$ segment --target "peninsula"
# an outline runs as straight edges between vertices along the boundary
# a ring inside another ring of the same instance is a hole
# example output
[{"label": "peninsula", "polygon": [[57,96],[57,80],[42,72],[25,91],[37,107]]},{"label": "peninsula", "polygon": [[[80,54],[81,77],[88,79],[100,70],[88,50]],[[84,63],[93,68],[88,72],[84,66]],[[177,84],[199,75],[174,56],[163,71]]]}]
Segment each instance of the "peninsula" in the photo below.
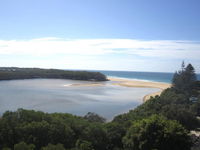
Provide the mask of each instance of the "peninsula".
[{"label": "peninsula", "polygon": [[0,67],[0,80],[4,80],[23,79],[33,79],[38,78],[57,79],[68,79],[77,80],[96,81],[107,81],[107,77],[103,74],[99,72],[78,71],[77,71],[53,69],[49,69],[33,68],[27,68],[9,67]]}]

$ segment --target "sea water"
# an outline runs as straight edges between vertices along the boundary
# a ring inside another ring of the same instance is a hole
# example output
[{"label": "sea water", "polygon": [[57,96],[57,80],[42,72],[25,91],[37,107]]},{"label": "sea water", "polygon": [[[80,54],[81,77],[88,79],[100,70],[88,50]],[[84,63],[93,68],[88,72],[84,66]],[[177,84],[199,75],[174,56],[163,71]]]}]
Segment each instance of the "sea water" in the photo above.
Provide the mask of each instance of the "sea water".
[{"label": "sea water", "polygon": [[[106,71],[100,70],[98,71],[108,76],[113,77],[125,78],[132,79],[140,80],[153,81],[158,82],[171,83],[172,81],[172,80],[174,73],[155,72],[142,72],[126,71]],[[200,74],[197,74],[197,79],[200,80]]]}]

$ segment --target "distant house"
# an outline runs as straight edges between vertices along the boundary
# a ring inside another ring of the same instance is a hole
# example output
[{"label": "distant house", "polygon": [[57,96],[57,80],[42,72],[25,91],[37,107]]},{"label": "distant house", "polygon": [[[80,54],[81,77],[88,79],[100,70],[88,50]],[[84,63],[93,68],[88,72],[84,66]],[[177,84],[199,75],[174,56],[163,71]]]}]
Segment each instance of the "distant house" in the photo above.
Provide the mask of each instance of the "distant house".
[{"label": "distant house", "polygon": [[192,102],[197,102],[198,100],[198,98],[193,96],[192,96],[188,99]]}]

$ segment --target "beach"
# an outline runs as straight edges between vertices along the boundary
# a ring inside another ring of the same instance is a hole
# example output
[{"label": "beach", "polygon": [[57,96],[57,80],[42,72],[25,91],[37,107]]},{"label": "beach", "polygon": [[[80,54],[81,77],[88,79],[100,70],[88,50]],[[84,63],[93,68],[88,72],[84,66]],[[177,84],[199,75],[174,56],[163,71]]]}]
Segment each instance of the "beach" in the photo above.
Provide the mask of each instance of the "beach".
[{"label": "beach", "polygon": [[109,78],[107,78],[111,81],[113,81],[113,83],[111,84],[116,85],[128,87],[135,87],[150,88],[158,88],[158,91],[144,96],[143,100],[144,102],[147,101],[151,96],[155,97],[153,96],[159,95],[163,92],[162,91],[172,86],[171,85],[171,84],[159,82],[147,81],[138,80],[126,79],[111,77]]}]

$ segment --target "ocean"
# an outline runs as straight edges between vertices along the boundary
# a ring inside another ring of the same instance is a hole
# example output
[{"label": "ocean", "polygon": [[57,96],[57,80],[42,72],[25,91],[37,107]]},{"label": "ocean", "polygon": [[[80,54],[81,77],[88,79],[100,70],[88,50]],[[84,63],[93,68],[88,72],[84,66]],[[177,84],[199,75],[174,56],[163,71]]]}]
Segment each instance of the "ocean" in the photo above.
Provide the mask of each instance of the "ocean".
[{"label": "ocean", "polygon": [[[109,71],[97,70],[100,72],[104,74],[109,77],[113,77],[124,78],[140,80],[150,81],[161,82],[167,83],[171,83],[174,73],[155,72],[143,72],[127,71]],[[200,74],[197,74],[197,79],[200,80]]]}]

